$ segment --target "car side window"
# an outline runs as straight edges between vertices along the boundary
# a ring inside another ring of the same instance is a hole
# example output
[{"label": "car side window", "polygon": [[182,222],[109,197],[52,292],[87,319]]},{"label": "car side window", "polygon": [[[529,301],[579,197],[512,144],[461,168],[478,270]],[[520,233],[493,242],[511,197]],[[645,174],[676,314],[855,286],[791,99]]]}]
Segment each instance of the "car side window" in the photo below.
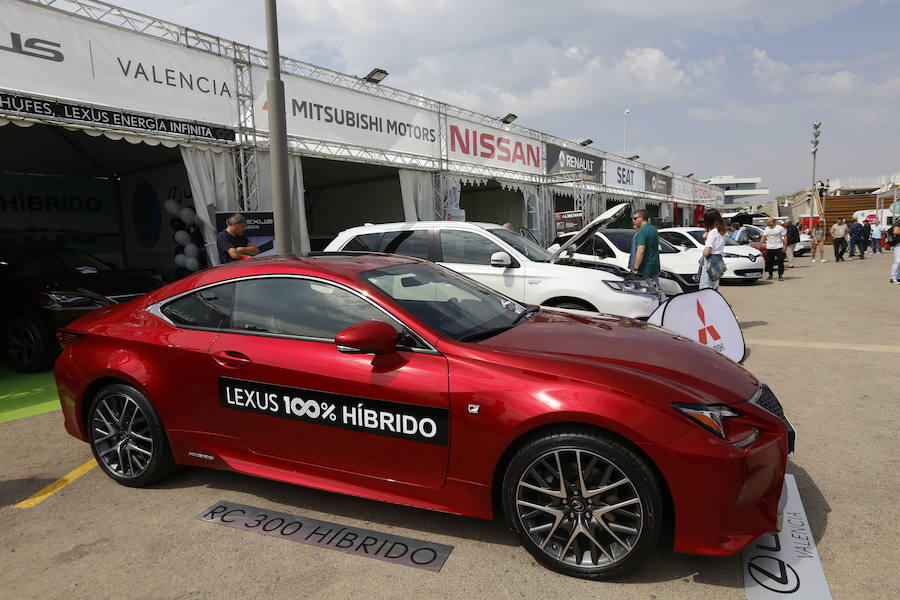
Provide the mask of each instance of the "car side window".
[{"label": "car side window", "polygon": [[686,241],[679,233],[673,232],[660,232],[659,237],[672,244],[676,246],[684,246]]},{"label": "car side window", "polygon": [[428,259],[428,230],[407,230],[403,231],[385,232],[379,248],[380,252],[402,255],[425,259]]},{"label": "car side window", "polygon": [[454,263],[489,265],[492,253],[503,251],[502,248],[484,236],[473,232],[457,230],[440,230],[440,236],[443,258],[443,262]]},{"label": "car side window", "polygon": [[386,321],[401,333],[405,328],[401,324],[367,301],[344,289],[327,282],[297,278],[275,277],[240,281],[236,283],[232,328],[236,330],[334,340],[335,335],[347,327],[368,320]]},{"label": "car side window", "polygon": [[371,234],[363,234],[356,236],[349,241],[342,249],[346,251],[356,251],[373,252],[377,251],[382,235],[381,233],[373,233]]},{"label": "car side window", "polygon": [[230,283],[200,290],[184,296],[166,304],[161,308],[161,312],[177,326],[216,329],[226,328],[230,325],[234,290],[234,285]]},{"label": "car side window", "polygon": [[596,256],[602,258],[615,256],[615,254],[604,240],[603,240],[595,235],[581,243],[576,251],[576,253]]}]

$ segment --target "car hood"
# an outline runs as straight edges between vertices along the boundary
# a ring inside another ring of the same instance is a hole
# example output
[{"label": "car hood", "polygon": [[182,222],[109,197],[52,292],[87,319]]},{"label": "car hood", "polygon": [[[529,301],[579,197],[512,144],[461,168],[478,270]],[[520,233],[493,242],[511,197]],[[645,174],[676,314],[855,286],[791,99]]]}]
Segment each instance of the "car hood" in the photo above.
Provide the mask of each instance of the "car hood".
[{"label": "car hood", "polygon": [[[608,366],[620,372],[629,370],[656,382],[662,380],[704,403],[731,403],[744,401],[755,393],[760,382],[736,363],[712,349],[644,322],[611,315],[583,315],[543,309],[534,317],[514,328],[479,343],[480,348],[491,351],[497,361],[504,354],[517,363],[524,357],[534,358],[531,368],[593,381],[599,385],[629,387],[628,379],[611,381]],[[660,401],[671,402],[663,397]]]},{"label": "car hood", "polygon": [[567,249],[576,245],[596,234],[602,227],[613,221],[629,206],[626,202],[612,207],[594,219],[580,231],[561,244],[559,248],[554,253],[547,261],[551,263],[556,262]]},{"label": "car hood", "polygon": [[68,291],[73,292],[86,291],[109,298],[124,296],[140,295],[162,286],[161,282],[150,275],[153,271],[147,270],[134,270],[132,271],[104,271],[82,274],[78,273],[48,274],[30,281],[33,287],[45,291]]}]

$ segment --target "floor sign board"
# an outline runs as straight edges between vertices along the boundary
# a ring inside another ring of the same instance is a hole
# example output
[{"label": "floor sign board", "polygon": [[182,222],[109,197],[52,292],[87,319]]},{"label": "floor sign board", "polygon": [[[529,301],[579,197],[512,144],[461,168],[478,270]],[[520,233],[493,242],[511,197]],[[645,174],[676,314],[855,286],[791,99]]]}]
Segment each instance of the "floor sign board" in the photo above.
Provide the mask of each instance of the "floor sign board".
[{"label": "floor sign board", "polygon": [[815,543],[796,483],[793,475],[785,475],[788,492],[788,497],[783,516],[783,524],[780,532],[762,536],[742,551],[743,575],[747,600],[770,600],[774,599],[793,600],[828,600],[832,598],[816,548]]},{"label": "floor sign board", "polygon": [[739,324],[731,308],[718,291],[711,289],[704,289],[694,292],[681,294],[668,299],[649,316],[648,322],[715,350],[737,362],[742,362],[745,355],[745,347],[743,335]]}]

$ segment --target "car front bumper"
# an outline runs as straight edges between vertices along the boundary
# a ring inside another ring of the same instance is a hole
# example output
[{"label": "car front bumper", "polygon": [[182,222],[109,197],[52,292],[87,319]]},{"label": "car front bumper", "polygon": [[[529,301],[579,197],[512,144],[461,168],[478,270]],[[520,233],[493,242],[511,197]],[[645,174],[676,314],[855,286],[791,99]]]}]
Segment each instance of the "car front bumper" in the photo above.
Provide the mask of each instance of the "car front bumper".
[{"label": "car front bumper", "polygon": [[760,536],[778,530],[787,456],[787,438],[784,433],[766,432],[752,445],[745,449],[738,449],[699,428],[682,438],[661,446],[641,446],[661,470],[669,487],[673,504],[675,528],[674,550],[678,552],[712,555],[731,555],[740,551]]}]

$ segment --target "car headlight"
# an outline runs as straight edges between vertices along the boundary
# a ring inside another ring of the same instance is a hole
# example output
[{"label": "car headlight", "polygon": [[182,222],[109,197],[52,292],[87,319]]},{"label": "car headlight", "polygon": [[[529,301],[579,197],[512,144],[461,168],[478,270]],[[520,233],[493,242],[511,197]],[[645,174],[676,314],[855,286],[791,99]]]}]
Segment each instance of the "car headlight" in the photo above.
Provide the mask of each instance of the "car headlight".
[{"label": "car headlight", "polygon": [[727,406],[722,404],[710,405],[699,405],[693,404],[673,403],[672,406],[681,413],[722,439],[726,439],[726,428],[725,424],[727,419],[740,416],[740,414]]},{"label": "car headlight", "polygon": [[617,281],[604,280],[604,283],[614,291],[626,293],[636,293],[653,295],[657,294],[658,289],[654,281],[644,279],[631,279],[627,280]]},{"label": "car headlight", "polygon": [[65,307],[70,307],[91,305],[96,303],[96,299],[86,295],[74,292],[58,291],[46,292],[46,295],[55,303]]}]

